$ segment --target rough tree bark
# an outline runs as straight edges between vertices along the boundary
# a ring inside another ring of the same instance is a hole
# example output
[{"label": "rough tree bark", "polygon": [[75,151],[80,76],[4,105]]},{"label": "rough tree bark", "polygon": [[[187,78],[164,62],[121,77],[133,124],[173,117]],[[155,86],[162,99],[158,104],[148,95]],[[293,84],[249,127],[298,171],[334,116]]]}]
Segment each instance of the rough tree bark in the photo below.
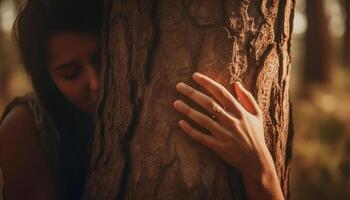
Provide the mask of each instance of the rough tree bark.
[{"label": "rough tree bark", "polygon": [[208,75],[223,84],[232,92],[232,83],[237,80],[241,80],[255,96],[264,113],[265,121],[265,136],[269,149],[272,154],[285,196],[288,196],[288,186],[291,154],[292,130],[289,97],[290,47],[294,0],[245,0],[241,1],[227,0],[109,0],[106,5],[107,15],[105,42],[105,59],[102,75],[104,79],[102,96],[97,114],[97,127],[94,135],[91,168],[86,187],[86,199],[245,199],[244,187],[238,172],[228,166],[209,150],[188,138],[178,127],[177,122],[182,116],[173,110],[172,103],[177,98],[184,98],[175,91],[175,85],[180,81],[191,82],[190,78],[193,72],[198,71]]},{"label": "rough tree bark", "polygon": [[330,32],[328,26],[327,19],[324,7],[324,0],[306,0],[306,13],[307,17],[308,25],[306,33],[306,51],[304,69],[304,77],[303,75],[304,83],[307,85],[314,83],[328,84],[331,80],[331,45]]}]

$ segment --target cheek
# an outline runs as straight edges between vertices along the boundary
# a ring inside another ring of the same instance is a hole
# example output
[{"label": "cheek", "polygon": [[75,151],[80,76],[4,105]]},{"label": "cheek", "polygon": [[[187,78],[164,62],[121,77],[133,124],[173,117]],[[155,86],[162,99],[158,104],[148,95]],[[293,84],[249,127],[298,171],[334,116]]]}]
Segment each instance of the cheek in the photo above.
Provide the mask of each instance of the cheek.
[{"label": "cheek", "polygon": [[82,80],[69,81],[62,79],[54,79],[54,81],[61,92],[69,101],[79,108],[82,109],[84,108],[84,105],[88,97],[88,93],[86,91],[85,82]]}]

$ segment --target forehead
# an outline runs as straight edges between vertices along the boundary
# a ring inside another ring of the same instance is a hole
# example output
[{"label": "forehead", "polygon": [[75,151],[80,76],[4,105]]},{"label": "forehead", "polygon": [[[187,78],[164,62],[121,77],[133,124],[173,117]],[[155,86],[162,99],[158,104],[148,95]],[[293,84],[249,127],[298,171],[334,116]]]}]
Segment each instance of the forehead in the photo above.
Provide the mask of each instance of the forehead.
[{"label": "forehead", "polygon": [[101,44],[100,39],[100,35],[96,33],[75,32],[71,31],[63,32],[55,33],[49,37],[48,44],[48,56],[49,66],[52,67],[64,64],[71,61],[75,60],[88,59],[95,51],[99,49]]}]

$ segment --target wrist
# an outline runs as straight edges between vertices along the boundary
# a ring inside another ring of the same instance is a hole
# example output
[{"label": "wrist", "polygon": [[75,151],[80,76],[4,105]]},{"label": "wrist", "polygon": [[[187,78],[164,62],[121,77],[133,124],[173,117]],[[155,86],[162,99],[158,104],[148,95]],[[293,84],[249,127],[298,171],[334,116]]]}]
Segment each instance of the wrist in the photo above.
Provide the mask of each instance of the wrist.
[{"label": "wrist", "polygon": [[245,179],[251,179],[257,181],[261,181],[265,182],[266,179],[267,181],[272,178],[276,178],[277,176],[275,167],[274,162],[271,155],[269,151],[266,146],[266,148],[262,148],[262,149],[256,158],[254,162],[250,163],[250,166],[247,166],[240,170],[242,174]]},{"label": "wrist", "polygon": [[278,183],[279,185],[278,177],[276,172],[274,168],[267,168],[259,171],[253,172],[243,172],[242,174],[244,182],[248,182],[253,183],[258,186],[262,188],[264,188],[273,183],[273,184]]},{"label": "wrist", "polygon": [[284,199],[280,183],[275,167],[273,160],[270,154],[266,154],[260,158],[259,162],[254,167],[250,168],[246,168],[245,170],[241,170],[242,175],[245,186],[248,193],[248,199],[263,199],[282,200]]}]

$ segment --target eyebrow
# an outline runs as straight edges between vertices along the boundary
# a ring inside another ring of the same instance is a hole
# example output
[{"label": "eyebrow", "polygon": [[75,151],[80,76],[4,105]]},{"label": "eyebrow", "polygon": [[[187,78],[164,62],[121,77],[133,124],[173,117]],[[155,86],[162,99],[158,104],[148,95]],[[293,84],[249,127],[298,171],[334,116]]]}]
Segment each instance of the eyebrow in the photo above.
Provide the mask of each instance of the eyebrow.
[{"label": "eyebrow", "polygon": [[[54,67],[54,69],[55,71],[63,68],[64,70],[64,68],[68,68],[72,65],[77,64],[79,63],[76,61],[70,61],[72,62],[62,64]],[[102,47],[99,47],[97,50],[93,51],[91,55],[89,56],[93,56],[98,55],[102,53]]]}]

